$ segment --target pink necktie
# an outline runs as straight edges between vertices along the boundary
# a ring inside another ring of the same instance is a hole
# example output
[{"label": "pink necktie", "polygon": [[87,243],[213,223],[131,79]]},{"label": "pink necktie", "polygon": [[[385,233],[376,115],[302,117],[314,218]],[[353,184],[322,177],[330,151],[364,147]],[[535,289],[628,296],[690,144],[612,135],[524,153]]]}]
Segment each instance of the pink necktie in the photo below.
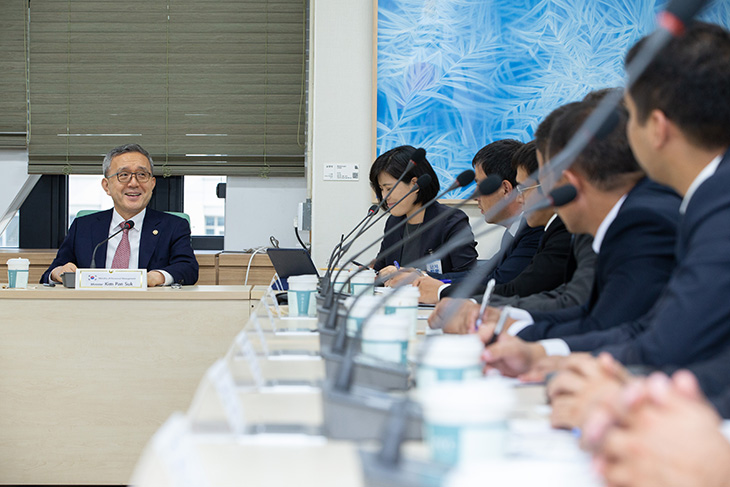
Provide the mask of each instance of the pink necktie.
[{"label": "pink necktie", "polygon": [[[111,267],[111,268],[116,269],[124,269],[129,268],[129,264],[131,252],[128,234],[129,229],[124,229],[122,238],[116,250]],[[123,221],[120,225],[120,228],[124,223]]]}]

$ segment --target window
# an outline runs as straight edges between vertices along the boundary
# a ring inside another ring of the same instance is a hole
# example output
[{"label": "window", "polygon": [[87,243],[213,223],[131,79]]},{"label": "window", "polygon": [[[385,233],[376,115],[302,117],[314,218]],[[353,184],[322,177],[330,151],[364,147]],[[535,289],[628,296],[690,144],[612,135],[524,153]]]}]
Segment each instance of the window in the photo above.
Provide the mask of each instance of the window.
[{"label": "window", "polygon": [[105,193],[101,185],[102,176],[100,175],[68,175],[69,213],[69,227],[76,217],[78,212],[82,210],[90,210],[95,211],[108,209],[113,205],[112,201],[109,196]]},{"label": "window", "polygon": [[192,235],[198,235],[217,236],[224,235],[225,227],[225,200],[217,197],[216,190],[219,183],[225,183],[227,179],[223,176],[184,176],[184,212],[190,216]]},{"label": "window", "polygon": [[10,221],[7,226],[3,232],[0,236],[0,247],[12,247],[17,248],[19,245],[19,215],[17,211],[16,213]]}]

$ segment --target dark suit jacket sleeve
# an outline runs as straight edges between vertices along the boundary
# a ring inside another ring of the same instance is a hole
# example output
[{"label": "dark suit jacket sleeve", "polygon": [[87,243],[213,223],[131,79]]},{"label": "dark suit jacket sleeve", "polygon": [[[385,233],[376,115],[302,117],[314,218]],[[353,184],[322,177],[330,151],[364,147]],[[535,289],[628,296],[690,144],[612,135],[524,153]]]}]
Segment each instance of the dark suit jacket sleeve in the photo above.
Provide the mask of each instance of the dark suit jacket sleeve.
[{"label": "dark suit jacket sleeve", "polygon": [[[601,282],[600,292],[595,287],[591,305],[576,329],[576,323],[562,324],[553,316],[536,313],[533,317],[537,323],[524,331],[533,339],[552,338],[562,338],[573,335],[605,330],[639,319],[651,309],[668,281],[674,267],[674,246],[676,239],[676,213],[669,217],[669,213],[676,212],[676,205],[672,204],[660,212],[652,213],[642,206],[631,206],[619,212],[620,222],[617,216],[616,225],[608,229],[614,236],[609,243],[608,236],[603,245],[601,263],[600,256],[597,272],[597,282]],[[679,200],[673,196],[668,200],[676,204]]]},{"label": "dark suit jacket sleeve", "polygon": [[509,296],[513,295],[528,296],[539,292],[553,289],[560,285],[564,282],[566,266],[569,256],[571,235],[560,221],[555,220],[552,225],[559,225],[554,228],[550,227],[544,234],[542,244],[528,266],[514,279],[507,283],[495,285],[494,295]]},{"label": "dark suit jacket sleeve", "polygon": [[50,274],[56,267],[71,263],[78,265],[78,261],[75,252],[76,242],[76,238],[78,227],[78,223],[76,219],[71,225],[68,234],[59,248],[59,249],[55,258],[49,267],[44,273],[40,279],[40,283],[50,283]]},{"label": "dark suit jacket sleeve", "polygon": [[730,419],[730,389],[722,394],[717,396],[711,397],[710,401],[722,418],[726,419]]},{"label": "dark suit jacket sleeve", "polygon": [[[730,241],[730,228],[727,218],[730,213],[730,196],[723,196],[708,205],[714,206],[691,223],[695,228],[682,229],[690,234],[687,253],[683,256],[657,306],[654,318],[646,331],[631,341],[605,349],[626,365],[637,363],[658,366],[669,364],[681,366],[702,360],[719,351],[730,339],[730,300],[727,293],[730,288],[730,253],[727,246]],[[723,198],[725,208],[717,208]],[[727,188],[717,190],[727,195]],[[712,191],[712,198],[716,197],[719,193]]]},{"label": "dark suit jacket sleeve", "polygon": [[467,235],[471,236],[470,240],[456,247],[448,253],[448,255],[441,259],[445,271],[451,273],[457,273],[467,271],[473,267],[477,260],[476,244],[467,215],[463,211],[446,208],[446,211],[452,212],[446,220],[446,224],[439,230],[444,233],[443,238],[443,245],[447,245],[455,238],[460,239]]},{"label": "dark suit jacket sleeve", "polygon": [[174,282],[190,285],[197,283],[199,272],[199,265],[192,249],[190,240],[191,236],[191,231],[188,223],[185,219],[175,216],[169,215],[172,227],[172,235],[169,244],[166,259],[161,256],[166,253],[164,249],[156,249],[162,252],[158,259],[151,260],[148,269],[151,270],[164,270],[172,275]]},{"label": "dark suit jacket sleeve", "polygon": [[516,278],[530,263],[536,252],[542,235],[544,233],[542,227],[536,228],[525,227],[525,233],[514,246],[509,253],[481,282],[485,285],[490,279],[494,278],[497,284],[501,284],[509,282]]},{"label": "dark suit jacket sleeve", "polygon": [[596,256],[591,247],[593,239],[587,235],[576,235],[573,249],[573,253],[576,260],[576,267],[568,282],[559,286],[552,290],[539,293],[524,297],[516,296],[492,296],[492,302],[494,306],[502,306],[509,305],[523,309],[531,313],[548,312],[584,305],[588,300],[594,279]]}]

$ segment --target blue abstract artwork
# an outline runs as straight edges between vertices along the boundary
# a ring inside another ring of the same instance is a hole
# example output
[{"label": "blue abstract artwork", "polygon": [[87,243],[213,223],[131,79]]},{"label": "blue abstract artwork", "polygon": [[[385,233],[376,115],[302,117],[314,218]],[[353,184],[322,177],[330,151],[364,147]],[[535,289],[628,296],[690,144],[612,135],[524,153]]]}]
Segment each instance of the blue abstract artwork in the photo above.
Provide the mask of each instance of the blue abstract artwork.
[{"label": "blue abstract artwork", "polygon": [[[640,38],[656,28],[656,14],[666,6],[666,0],[378,0],[377,61],[377,154],[403,144],[425,148],[443,187],[449,185],[458,173],[470,167],[473,155],[483,146],[495,140],[510,138],[528,142],[541,118],[559,105],[580,99],[591,90],[624,84],[623,60],[626,52]],[[730,27],[730,0],[716,0],[707,7],[701,16],[704,20]],[[453,192],[446,197],[456,199],[467,197],[473,192],[470,186]]]}]

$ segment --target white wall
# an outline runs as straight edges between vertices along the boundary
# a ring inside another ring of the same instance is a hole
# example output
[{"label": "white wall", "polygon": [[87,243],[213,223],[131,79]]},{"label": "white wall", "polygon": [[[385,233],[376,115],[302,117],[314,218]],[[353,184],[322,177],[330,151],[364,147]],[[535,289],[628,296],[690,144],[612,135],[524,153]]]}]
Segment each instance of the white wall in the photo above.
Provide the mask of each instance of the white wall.
[{"label": "white wall", "polygon": [[[373,2],[360,0],[311,0],[311,14],[312,50],[310,88],[310,160],[312,183],[313,215],[313,258],[318,266],[324,265],[332,248],[337,243],[341,233],[347,233],[364,215],[372,201],[367,176],[371,164],[374,159],[373,146],[374,105],[373,94],[373,65],[374,19]],[[356,182],[323,181],[323,166],[332,163],[355,163],[360,165],[360,180]],[[495,252],[501,239],[502,229],[498,228],[477,241],[480,258],[488,258]],[[483,231],[486,227],[477,208],[472,204],[465,208],[476,234]],[[382,234],[382,226],[378,225],[360,239],[365,244]],[[374,247],[359,261],[363,262],[376,255],[379,246]]]},{"label": "white wall", "polygon": [[[307,198],[306,178],[287,178],[227,177],[224,251],[236,251],[270,245],[269,236],[273,235],[279,240],[281,247],[300,247],[294,232],[293,222],[297,215],[297,205]],[[301,237],[306,243],[306,234]]]}]

